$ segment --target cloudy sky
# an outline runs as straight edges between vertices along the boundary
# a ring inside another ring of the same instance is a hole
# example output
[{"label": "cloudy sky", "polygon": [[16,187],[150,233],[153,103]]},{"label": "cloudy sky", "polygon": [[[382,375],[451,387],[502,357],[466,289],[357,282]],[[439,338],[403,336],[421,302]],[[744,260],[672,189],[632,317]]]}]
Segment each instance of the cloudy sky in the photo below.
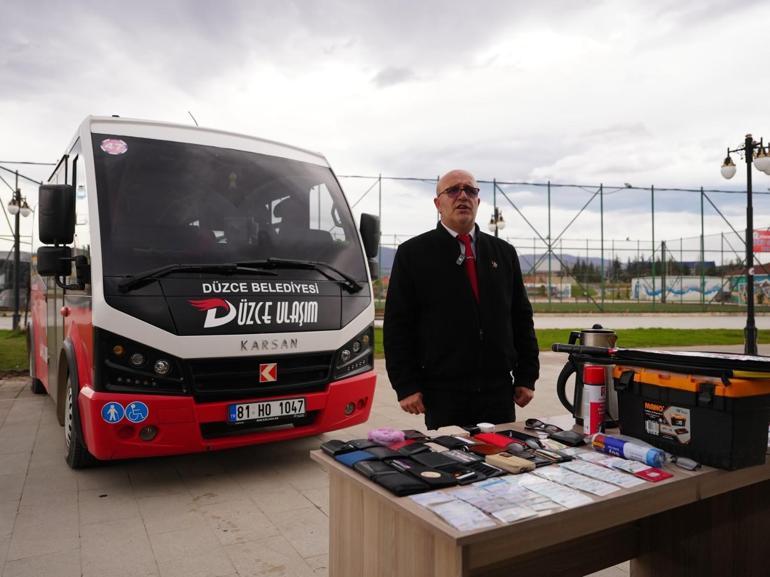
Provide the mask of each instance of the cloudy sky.
[{"label": "cloudy sky", "polygon": [[[560,233],[601,182],[610,190],[627,182],[639,187],[743,188],[744,170],[728,184],[718,173],[727,148],[739,146],[746,132],[770,138],[770,76],[767,72],[770,2],[698,0],[546,2],[430,0],[187,1],[179,0],[116,2],[2,0],[4,30],[0,38],[0,161],[56,161],[80,121],[90,113],[190,123],[189,110],[201,125],[251,134],[323,151],[339,175],[375,175],[431,178],[454,167],[465,167],[489,181],[576,183],[588,188],[554,189],[552,197],[552,237]],[[414,234],[433,226],[431,184],[384,181],[382,191],[384,239]],[[605,198],[605,237],[634,243],[651,239],[650,193],[624,189]],[[700,234],[700,196],[692,193],[657,193],[655,238],[676,239]],[[547,195],[544,187],[504,186],[509,196],[544,237],[547,230]],[[745,228],[745,195],[715,194],[711,197],[736,230]],[[598,238],[598,197],[569,229],[564,238]],[[504,236],[523,239],[537,236],[504,199],[498,199],[508,223]],[[731,228],[706,202],[705,232],[716,235]],[[770,226],[770,198],[756,195],[756,228]],[[373,184],[369,179],[341,179],[352,203]],[[356,212],[379,210],[376,185],[356,207]],[[491,186],[483,186],[480,218],[487,221],[492,208]],[[768,192],[770,177],[755,172],[755,190]],[[46,170],[0,163],[41,179]],[[6,205],[11,191],[0,181],[0,200]],[[0,214],[0,235],[9,234],[5,218]],[[24,191],[34,201],[31,186]]]}]

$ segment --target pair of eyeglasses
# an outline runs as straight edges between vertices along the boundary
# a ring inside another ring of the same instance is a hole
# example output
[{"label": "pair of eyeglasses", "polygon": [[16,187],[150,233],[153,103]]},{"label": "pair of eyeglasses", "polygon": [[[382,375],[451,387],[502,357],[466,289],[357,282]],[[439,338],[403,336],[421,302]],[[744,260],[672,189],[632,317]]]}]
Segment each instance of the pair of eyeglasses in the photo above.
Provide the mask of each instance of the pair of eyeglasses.
[{"label": "pair of eyeglasses", "polygon": [[561,432],[564,430],[559,427],[555,425],[546,423],[534,418],[530,418],[525,421],[525,429],[540,431],[544,431],[550,433],[554,433]]},{"label": "pair of eyeglasses", "polygon": [[458,184],[448,188],[441,192],[439,195],[446,194],[451,198],[457,198],[463,191],[470,199],[478,196],[480,189],[471,186]]}]

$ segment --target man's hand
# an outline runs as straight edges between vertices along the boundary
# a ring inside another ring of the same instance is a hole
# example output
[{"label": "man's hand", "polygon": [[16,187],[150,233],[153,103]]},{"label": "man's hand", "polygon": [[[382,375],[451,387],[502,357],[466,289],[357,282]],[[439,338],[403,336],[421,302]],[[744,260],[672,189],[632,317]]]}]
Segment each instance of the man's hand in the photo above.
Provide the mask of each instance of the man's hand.
[{"label": "man's hand", "polygon": [[425,408],[423,402],[423,396],[420,391],[400,400],[399,403],[402,409],[406,412],[417,415],[425,413]]},{"label": "man's hand", "polygon": [[525,407],[533,399],[534,395],[534,390],[524,387],[514,387],[514,398],[515,404],[519,407]]}]

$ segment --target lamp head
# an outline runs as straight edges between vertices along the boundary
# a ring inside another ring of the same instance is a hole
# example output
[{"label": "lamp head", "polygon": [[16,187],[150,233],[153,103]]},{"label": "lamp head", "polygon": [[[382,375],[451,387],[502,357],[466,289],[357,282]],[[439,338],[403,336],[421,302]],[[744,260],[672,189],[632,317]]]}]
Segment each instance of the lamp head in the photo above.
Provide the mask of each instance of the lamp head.
[{"label": "lamp head", "polygon": [[735,174],[737,169],[729,154],[725,159],[721,168],[721,172],[722,176],[726,179],[731,179]]}]

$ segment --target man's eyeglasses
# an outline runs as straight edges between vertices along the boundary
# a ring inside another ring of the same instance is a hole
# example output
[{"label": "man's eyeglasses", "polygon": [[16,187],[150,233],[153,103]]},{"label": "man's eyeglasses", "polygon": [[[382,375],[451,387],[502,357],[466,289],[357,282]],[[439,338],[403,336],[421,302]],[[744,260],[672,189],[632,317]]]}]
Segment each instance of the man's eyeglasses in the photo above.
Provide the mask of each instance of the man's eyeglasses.
[{"label": "man's eyeglasses", "polygon": [[470,198],[474,198],[478,196],[480,189],[466,185],[459,184],[448,188],[441,192],[438,196],[443,194],[447,194],[451,198],[457,198],[463,191]]}]

